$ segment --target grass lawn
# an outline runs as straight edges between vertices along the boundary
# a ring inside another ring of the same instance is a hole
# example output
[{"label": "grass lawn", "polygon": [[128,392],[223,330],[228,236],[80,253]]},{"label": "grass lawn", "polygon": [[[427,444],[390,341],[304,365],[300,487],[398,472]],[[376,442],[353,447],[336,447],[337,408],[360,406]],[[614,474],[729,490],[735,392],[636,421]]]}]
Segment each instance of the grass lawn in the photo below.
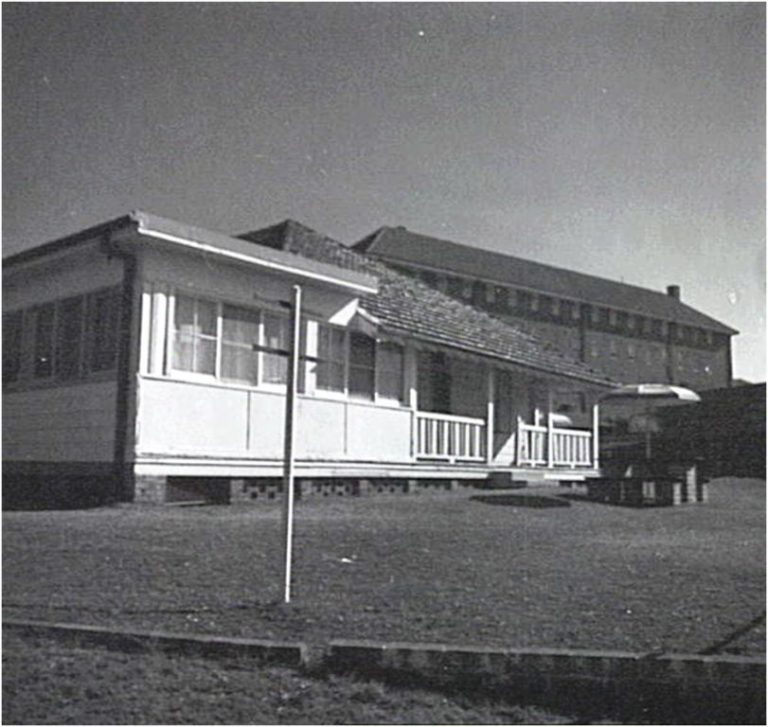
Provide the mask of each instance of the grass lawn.
[{"label": "grass lawn", "polygon": [[337,676],[322,679],[279,668],[256,669],[245,661],[209,662],[201,658],[177,657],[160,653],[119,653],[97,648],[83,649],[9,632],[4,635],[3,674],[3,724],[560,724],[574,721],[539,710],[428,692],[392,687],[373,681]]},{"label": "grass lawn", "polygon": [[5,616],[318,642],[331,638],[428,641],[457,644],[696,652],[713,648],[723,653],[764,654],[765,640],[765,481],[724,479],[711,482],[709,504],[637,510],[556,497],[556,488],[533,488],[497,494],[466,491],[446,495],[324,499],[297,503],[293,604],[280,606],[280,505],[162,508],[114,507],[86,511],[8,512],[3,515],[3,595]]}]

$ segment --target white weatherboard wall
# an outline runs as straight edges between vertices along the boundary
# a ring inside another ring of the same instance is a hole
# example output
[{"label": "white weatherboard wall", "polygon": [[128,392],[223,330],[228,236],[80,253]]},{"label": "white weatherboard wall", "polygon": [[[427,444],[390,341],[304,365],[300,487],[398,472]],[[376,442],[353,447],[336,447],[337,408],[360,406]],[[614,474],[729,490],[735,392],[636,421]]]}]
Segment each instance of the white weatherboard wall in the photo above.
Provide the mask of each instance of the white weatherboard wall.
[{"label": "white weatherboard wall", "polygon": [[8,461],[73,462],[109,462],[113,461],[116,413],[116,383],[111,381],[6,393],[3,397],[3,458]]},{"label": "white weatherboard wall", "polygon": [[[6,390],[3,395],[3,457],[5,461],[74,462],[113,462],[116,421],[116,383],[114,371],[106,381],[101,374],[98,380],[39,385],[34,382],[20,385],[20,390]],[[6,313],[63,298],[121,284],[123,276],[123,262],[119,259],[110,259],[93,244],[54,259],[27,264],[5,271],[3,289],[3,309]]]},{"label": "white weatherboard wall", "polygon": [[[269,461],[282,459],[285,397],[281,394],[252,389],[202,384],[195,382],[142,378],[139,387],[139,418],[137,452],[139,456],[235,457]],[[411,413],[408,409],[299,395],[297,402],[296,429],[296,457],[302,459],[325,461],[356,461],[405,463],[410,461]]]}]

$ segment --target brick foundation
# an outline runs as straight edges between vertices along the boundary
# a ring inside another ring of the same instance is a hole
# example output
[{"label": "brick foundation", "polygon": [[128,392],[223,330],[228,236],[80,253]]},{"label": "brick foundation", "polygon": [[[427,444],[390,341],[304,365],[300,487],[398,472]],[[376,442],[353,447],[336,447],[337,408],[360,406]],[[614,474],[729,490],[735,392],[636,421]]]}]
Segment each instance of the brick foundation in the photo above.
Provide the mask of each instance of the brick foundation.
[{"label": "brick foundation", "polygon": [[134,477],[133,496],[133,501],[138,504],[164,504],[166,501],[167,489],[167,476],[143,475],[137,475]]}]

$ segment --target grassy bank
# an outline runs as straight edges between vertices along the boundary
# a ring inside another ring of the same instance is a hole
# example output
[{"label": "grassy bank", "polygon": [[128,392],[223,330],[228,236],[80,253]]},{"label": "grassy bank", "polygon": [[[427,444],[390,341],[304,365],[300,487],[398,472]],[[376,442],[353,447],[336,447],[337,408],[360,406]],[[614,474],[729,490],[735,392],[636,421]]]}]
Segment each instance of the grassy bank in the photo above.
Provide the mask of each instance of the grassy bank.
[{"label": "grassy bank", "polygon": [[762,654],[764,650],[765,538],[765,481],[721,480],[711,483],[709,504],[635,510],[570,499],[550,487],[490,495],[466,492],[442,496],[322,499],[297,503],[293,605],[280,607],[280,513],[277,505],[145,509],[126,507],[66,512],[9,512],[3,518],[3,591],[5,614],[15,617],[320,642],[332,637],[442,642],[500,646],[565,647],[595,649]]},{"label": "grassy bank", "polygon": [[573,721],[542,710],[488,702],[478,702],[459,697],[383,685],[379,682],[336,676],[321,679],[274,667],[258,669],[244,661],[216,662],[157,653],[119,653],[97,648],[83,649],[11,632],[4,634],[3,665],[3,724],[530,724],[567,724]]}]

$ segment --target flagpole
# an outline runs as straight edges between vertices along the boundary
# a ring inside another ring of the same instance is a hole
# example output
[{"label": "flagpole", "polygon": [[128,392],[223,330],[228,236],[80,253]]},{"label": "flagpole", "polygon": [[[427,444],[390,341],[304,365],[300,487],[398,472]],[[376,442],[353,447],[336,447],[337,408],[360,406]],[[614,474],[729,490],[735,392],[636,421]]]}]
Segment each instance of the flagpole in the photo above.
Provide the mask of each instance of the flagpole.
[{"label": "flagpole", "polygon": [[301,287],[295,284],[292,289],[291,317],[290,322],[291,338],[288,355],[288,367],[286,386],[284,450],[283,501],[283,533],[284,537],[283,564],[284,603],[291,603],[291,581],[294,493],[294,430],[295,406],[299,364],[301,301]]}]

